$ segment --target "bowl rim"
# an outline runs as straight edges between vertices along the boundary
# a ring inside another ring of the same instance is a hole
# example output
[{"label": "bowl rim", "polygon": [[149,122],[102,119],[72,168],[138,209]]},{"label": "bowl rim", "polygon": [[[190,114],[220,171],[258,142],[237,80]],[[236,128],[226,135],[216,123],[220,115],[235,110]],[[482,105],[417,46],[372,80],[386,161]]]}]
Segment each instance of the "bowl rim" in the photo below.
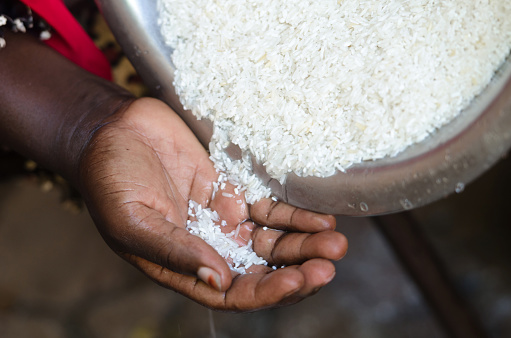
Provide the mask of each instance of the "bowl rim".
[{"label": "bowl rim", "polygon": [[[277,198],[296,206],[323,213],[356,216],[366,216],[384,214],[407,210],[434,202],[455,192],[461,192],[467,184],[474,180],[507,154],[511,145],[511,57],[509,55],[487,88],[456,118],[422,141],[411,146],[395,156],[356,164],[327,178],[309,177],[299,177],[291,172],[283,185],[269,177],[264,168],[253,159],[254,171],[272,191]],[[190,111],[183,109],[173,87],[174,67],[170,59],[172,49],[164,43],[158,23],[157,1],[131,0],[95,0],[106,21],[128,58],[153,94],[171,106],[191,128],[207,149],[212,133],[212,122],[205,120],[197,120]]]}]

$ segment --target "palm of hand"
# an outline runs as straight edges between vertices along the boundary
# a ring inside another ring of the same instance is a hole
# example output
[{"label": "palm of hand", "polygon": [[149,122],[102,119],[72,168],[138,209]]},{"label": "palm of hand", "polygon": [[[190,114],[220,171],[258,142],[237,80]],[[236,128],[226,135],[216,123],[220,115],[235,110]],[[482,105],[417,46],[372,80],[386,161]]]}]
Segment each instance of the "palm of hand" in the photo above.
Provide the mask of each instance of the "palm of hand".
[{"label": "palm of hand", "polygon": [[[222,310],[245,311],[293,303],[311,294],[332,279],[335,271],[330,259],[341,259],[347,248],[345,237],[334,231],[335,221],[332,216],[319,215],[269,200],[263,200],[251,206],[219,194],[212,200],[213,186],[218,176],[207,153],[189,129],[166,105],[151,99],[141,99],[131,104],[125,111],[118,114],[97,132],[84,153],[81,172],[81,189],[91,214],[101,233],[112,249],[158,283],[209,307]],[[274,272],[270,267],[254,267],[251,274],[234,276],[223,258],[201,239],[190,234],[185,228],[188,217],[188,203],[190,199],[217,211],[222,219],[227,220],[226,233],[241,224],[240,236],[237,240],[242,244],[252,238],[255,251],[272,265],[290,265]],[[263,231],[259,225],[263,225],[284,231]]]}]

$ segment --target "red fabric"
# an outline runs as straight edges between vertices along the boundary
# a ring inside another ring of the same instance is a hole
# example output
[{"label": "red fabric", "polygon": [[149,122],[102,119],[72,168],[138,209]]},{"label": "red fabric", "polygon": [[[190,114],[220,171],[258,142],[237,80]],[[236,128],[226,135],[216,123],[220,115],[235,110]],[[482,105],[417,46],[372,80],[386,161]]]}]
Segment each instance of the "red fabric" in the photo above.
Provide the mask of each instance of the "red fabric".
[{"label": "red fabric", "polygon": [[84,30],[71,14],[65,6],[62,0],[21,0],[48,23],[53,29],[51,38],[44,42],[81,67],[95,74],[108,80],[112,80],[110,65],[108,61],[101,51],[96,46]]}]

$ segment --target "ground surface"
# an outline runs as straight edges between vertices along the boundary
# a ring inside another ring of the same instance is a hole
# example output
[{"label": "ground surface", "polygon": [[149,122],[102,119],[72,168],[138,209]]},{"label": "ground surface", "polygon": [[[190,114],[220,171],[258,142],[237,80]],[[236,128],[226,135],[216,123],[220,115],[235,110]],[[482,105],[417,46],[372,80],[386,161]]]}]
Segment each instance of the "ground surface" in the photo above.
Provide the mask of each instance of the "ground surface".
[{"label": "ground surface", "polygon": [[[86,211],[77,213],[62,205],[59,189],[44,191],[37,180],[24,177],[1,182],[0,188],[0,337],[10,338],[35,337],[209,337],[212,315],[216,337],[302,337],[446,337],[418,292],[369,218],[338,218],[339,228],[350,240],[350,252],[337,266],[337,274],[333,282],[313,297],[291,307],[242,315],[213,313],[174,293],[155,285],[109,250],[100,237]],[[476,310],[492,337],[511,337],[511,270],[509,266],[509,210],[506,206],[509,196],[510,179],[506,177],[510,167],[510,160],[502,163],[460,194],[413,212],[422,221],[422,227],[438,251],[460,291]]]}]

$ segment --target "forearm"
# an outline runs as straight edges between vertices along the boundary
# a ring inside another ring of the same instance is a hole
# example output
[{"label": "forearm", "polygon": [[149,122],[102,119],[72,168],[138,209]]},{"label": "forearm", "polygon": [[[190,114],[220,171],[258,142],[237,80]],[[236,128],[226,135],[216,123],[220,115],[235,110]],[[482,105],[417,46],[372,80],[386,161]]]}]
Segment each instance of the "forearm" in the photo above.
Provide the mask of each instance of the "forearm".
[{"label": "forearm", "polygon": [[24,34],[6,34],[7,46],[0,51],[0,79],[1,83],[0,98],[0,143],[34,160],[43,166],[60,174],[75,183],[79,159],[83,149],[96,129],[114,113],[128,105],[133,99],[131,95],[116,85],[95,76],[83,70],[32,37]]}]

